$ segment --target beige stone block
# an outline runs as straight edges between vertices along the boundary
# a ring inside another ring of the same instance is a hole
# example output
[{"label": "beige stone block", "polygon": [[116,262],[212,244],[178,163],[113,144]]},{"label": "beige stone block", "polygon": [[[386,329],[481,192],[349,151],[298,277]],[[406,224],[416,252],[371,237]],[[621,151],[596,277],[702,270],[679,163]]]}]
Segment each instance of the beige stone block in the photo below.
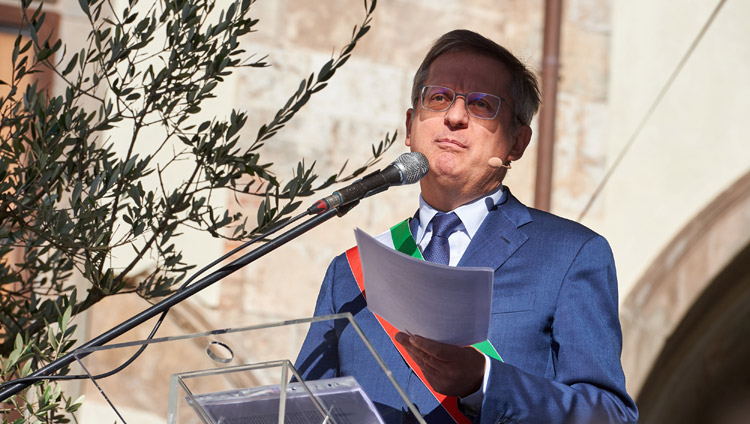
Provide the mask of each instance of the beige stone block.
[{"label": "beige stone block", "polygon": [[607,90],[609,79],[609,34],[603,32],[586,30],[578,26],[568,24],[563,26],[558,91],[567,92],[589,100],[600,101],[605,101],[607,97]]},{"label": "beige stone block", "polygon": [[410,1],[402,0],[378,4],[372,30],[363,41],[361,54],[376,61],[406,67],[410,72],[414,71],[431,44],[442,34],[454,29],[463,28],[474,30],[508,47],[522,56],[529,56],[530,46],[541,45],[541,39],[537,33],[541,25],[543,8],[538,7],[542,2],[503,1],[499,2],[489,1],[454,2]]},{"label": "beige stone block", "polygon": [[575,219],[580,215],[605,173],[606,135],[607,110],[605,104],[588,101],[561,92],[558,96],[558,101],[553,170],[553,209],[555,213]]},{"label": "beige stone block", "polygon": [[314,1],[300,0],[285,0],[279,12],[284,16],[280,34],[282,46],[290,46],[306,48],[313,50],[330,51],[333,45],[337,46],[337,51],[343,47],[350,39],[354,25],[359,25],[366,13],[362,1],[318,0]]},{"label": "beige stone block", "polygon": [[[309,108],[318,114],[354,120],[385,121],[402,120],[405,112],[409,105],[409,94],[411,87],[412,73],[399,67],[382,64],[368,60],[350,59],[334,76],[327,87],[311,101]],[[314,63],[324,63],[328,60],[327,56],[315,55]]]},{"label": "beige stone block", "polygon": [[587,30],[608,33],[611,27],[611,0],[568,0],[563,3],[564,20],[574,25]]},{"label": "beige stone block", "polygon": [[242,43],[251,42],[272,45],[278,48],[282,36],[281,32],[285,21],[284,15],[281,11],[284,5],[284,0],[276,1],[256,1],[251,7],[249,15],[252,19],[259,19],[253,28],[253,32],[244,35],[241,41]]}]

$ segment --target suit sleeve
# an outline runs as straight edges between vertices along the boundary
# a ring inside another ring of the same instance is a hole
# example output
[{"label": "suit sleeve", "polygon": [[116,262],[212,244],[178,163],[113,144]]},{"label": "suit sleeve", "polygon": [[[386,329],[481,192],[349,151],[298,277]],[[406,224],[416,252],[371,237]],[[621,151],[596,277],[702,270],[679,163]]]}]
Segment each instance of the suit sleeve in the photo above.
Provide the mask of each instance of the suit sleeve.
[{"label": "suit sleeve", "polygon": [[622,339],[618,313],[617,284],[613,258],[606,240],[597,235],[585,241],[572,261],[562,281],[553,318],[548,373],[543,377],[529,374],[511,365],[493,360],[480,415],[476,421],[482,423],[626,423],[637,422],[638,416],[637,408],[625,390],[625,380],[620,361]]},{"label": "suit sleeve", "polygon": [[[312,323],[306,337],[294,366],[305,380],[313,380],[337,377],[339,373],[338,368],[338,340],[333,320],[326,320]],[[337,313],[333,302],[332,293],[335,276],[336,264],[341,261],[341,256],[332,262],[327,271],[318,296],[315,308],[314,316],[323,316]]]}]

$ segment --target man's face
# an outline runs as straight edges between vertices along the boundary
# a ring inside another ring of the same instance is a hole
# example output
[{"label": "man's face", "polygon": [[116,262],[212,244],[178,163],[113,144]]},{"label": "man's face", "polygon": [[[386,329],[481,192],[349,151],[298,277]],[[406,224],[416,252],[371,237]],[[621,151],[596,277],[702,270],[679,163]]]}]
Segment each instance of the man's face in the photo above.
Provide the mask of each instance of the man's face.
[{"label": "man's face", "polygon": [[511,111],[514,106],[507,90],[510,77],[504,65],[500,62],[487,56],[470,52],[456,52],[441,55],[433,63],[424,85],[438,85],[450,88],[459,93],[482,92],[496,95],[512,103],[501,106],[498,116],[490,120],[476,118],[467,113],[464,97],[457,97],[450,109],[444,112],[435,112],[423,109],[418,99],[416,109],[408,109],[406,116],[406,144],[411,150],[423,153],[430,163],[430,171],[421,181],[422,195],[429,204],[440,210],[450,210],[476,199],[496,189],[502,180],[506,170],[489,167],[488,160],[493,157],[513,161],[521,157],[530,139],[531,129],[523,125],[512,135],[510,129],[515,119]]}]

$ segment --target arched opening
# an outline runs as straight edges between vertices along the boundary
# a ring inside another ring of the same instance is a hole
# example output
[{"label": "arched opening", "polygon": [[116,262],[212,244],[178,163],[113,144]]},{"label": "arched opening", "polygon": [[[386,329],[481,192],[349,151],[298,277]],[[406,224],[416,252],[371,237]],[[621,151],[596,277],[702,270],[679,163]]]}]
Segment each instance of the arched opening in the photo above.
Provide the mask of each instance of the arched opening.
[{"label": "arched opening", "polygon": [[748,245],[711,283],[687,314],[671,337],[667,341],[643,387],[637,400],[642,416],[641,423],[654,423],[677,422],[688,424],[693,423],[750,423],[750,245]]},{"label": "arched opening", "polygon": [[[750,292],[750,173],[746,173],[705,207],[670,243],[656,259],[621,304],[621,318],[624,342],[622,360],[629,392],[637,400],[643,423],[680,422],[750,422]],[[741,421],[731,420],[732,413],[743,417]]]}]

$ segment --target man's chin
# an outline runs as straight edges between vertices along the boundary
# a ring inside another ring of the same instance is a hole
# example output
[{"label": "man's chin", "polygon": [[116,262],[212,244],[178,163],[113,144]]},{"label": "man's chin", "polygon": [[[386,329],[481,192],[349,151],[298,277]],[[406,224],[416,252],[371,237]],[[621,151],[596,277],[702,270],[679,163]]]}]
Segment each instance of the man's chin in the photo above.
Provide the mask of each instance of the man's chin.
[{"label": "man's chin", "polygon": [[440,152],[442,153],[430,159],[430,172],[442,179],[456,180],[466,175],[470,175],[472,169],[464,164],[455,152]]}]

